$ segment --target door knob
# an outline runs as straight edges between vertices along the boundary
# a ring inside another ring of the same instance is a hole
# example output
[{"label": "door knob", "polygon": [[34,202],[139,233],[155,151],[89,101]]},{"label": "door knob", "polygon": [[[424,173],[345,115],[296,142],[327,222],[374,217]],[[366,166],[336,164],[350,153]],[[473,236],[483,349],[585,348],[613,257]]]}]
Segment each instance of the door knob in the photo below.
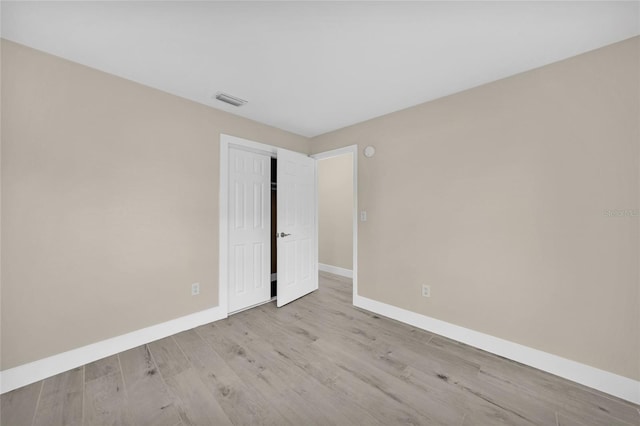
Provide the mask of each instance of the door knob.
[{"label": "door knob", "polygon": [[292,235],[288,233],[281,232],[280,235],[281,238],[286,237]]}]

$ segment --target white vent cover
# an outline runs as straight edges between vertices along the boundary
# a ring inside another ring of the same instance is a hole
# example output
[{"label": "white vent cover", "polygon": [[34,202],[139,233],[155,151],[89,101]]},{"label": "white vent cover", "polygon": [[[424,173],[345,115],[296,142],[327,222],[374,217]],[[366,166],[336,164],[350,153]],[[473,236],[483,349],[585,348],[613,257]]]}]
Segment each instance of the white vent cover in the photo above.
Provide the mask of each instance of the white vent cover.
[{"label": "white vent cover", "polygon": [[244,100],[228,94],[222,92],[218,92],[215,96],[216,99],[234,106],[238,107],[243,105],[247,103],[249,101]]}]

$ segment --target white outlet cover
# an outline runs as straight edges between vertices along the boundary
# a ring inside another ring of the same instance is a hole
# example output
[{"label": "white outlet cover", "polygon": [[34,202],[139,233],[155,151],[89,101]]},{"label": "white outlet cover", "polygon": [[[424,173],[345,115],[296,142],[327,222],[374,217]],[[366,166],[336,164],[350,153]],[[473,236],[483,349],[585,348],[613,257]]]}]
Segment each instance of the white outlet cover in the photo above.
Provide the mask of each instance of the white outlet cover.
[{"label": "white outlet cover", "polygon": [[430,297],[430,286],[428,285],[423,285],[422,288],[422,296],[425,297]]},{"label": "white outlet cover", "polygon": [[198,283],[193,283],[191,287],[191,292],[192,296],[198,295],[200,292],[200,284]]}]

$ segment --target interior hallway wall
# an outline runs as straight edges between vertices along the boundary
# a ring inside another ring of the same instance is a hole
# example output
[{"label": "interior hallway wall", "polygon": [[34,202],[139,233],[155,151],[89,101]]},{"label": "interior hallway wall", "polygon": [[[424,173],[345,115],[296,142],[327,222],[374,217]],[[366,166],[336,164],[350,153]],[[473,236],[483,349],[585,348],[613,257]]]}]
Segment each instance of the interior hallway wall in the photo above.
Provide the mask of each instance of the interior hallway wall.
[{"label": "interior hallway wall", "polygon": [[351,154],[346,154],[324,159],[318,161],[318,200],[319,222],[319,263],[349,270],[353,269],[353,158]]}]

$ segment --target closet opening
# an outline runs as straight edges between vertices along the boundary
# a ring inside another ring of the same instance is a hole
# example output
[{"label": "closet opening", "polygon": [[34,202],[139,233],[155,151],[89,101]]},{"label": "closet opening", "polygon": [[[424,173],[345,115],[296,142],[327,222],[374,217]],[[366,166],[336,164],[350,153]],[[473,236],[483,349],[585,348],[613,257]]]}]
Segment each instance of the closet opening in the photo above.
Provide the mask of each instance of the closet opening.
[{"label": "closet opening", "polygon": [[277,243],[276,239],[277,229],[277,158],[271,158],[271,276],[271,290],[270,295],[272,300],[277,297]]}]

